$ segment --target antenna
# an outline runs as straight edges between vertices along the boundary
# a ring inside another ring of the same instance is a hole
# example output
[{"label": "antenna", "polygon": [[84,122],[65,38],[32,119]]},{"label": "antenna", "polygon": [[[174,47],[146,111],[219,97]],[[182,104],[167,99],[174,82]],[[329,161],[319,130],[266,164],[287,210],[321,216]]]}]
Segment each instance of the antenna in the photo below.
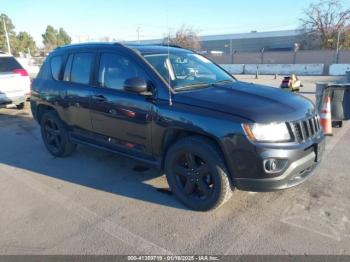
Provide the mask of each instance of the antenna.
[{"label": "antenna", "polygon": [[171,74],[170,69],[171,71],[170,53],[170,35],[169,18],[169,3],[167,0],[167,7],[166,16],[168,30],[167,45],[167,49],[168,55],[167,59],[168,75],[168,81],[169,89],[168,87],[169,101],[169,106],[171,106],[173,105],[172,100],[171,83]]},{"label": "antenna", "polygon": [[169,105],[172,106],[172,95],[170,90],[171,86],[170,84],[171,82],[171,74],[170,69],[171,71],[170,53],[170,27],[168,30],[167,50],[168,52],[168,75],[169,91],[168,89],[169,93]]}]

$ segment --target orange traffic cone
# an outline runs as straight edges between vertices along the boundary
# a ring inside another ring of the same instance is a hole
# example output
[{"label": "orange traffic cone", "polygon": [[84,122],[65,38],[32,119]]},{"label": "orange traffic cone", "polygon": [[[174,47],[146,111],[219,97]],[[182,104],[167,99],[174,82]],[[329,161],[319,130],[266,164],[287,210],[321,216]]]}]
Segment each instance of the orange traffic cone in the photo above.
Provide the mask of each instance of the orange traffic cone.
[{"label": "orange traffic cone", "polygon": [[321,125],[323,128],[324,134],[328,136],[332,136],[333,135],[332,130],[331,108],[331,101],[329,96],[326,96],[324,99],[323,105],[322,109],[320,113],[320,121]]}]

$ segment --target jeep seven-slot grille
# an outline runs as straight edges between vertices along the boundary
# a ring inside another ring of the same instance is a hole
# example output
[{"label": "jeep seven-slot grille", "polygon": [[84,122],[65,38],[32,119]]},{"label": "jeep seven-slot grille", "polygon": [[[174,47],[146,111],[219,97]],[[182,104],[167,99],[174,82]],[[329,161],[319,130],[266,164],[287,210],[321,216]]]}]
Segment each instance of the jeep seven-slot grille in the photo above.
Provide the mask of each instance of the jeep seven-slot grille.
[{"label": "jeep seven-slot grille", "polygon": [[302,142],[310,138],[312,138],[319,132],[321,128],[319,118],[320,117],[316,116],[314,117],[313,117],[296,122],[291,123],[292,131],[297,142]]}]

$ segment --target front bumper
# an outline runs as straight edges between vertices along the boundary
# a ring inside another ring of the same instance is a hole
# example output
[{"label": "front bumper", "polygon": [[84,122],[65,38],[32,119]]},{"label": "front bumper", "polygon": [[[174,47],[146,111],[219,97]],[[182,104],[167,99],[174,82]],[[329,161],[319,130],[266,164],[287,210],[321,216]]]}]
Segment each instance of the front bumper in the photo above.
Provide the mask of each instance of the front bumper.
[{"label": "front bumper", "polygon": [[317,166],[319,162],[315,161],[316,157],[316,153],[312,152],[304,157],[292,163],[284,173],[280,176],[272,178],[256,179],[239,178],[234,181],[235,185],[238,189],[246,191],[261,192],[266,192],[280,190],[289,188],[300,184],[306,180],[312,175],[314,170]]},{"label": "front bumper", "polygon": [[[271,145],[261,145],[245,144],[245,150],[233,151],[231,161],[228,161],[233,184],[237,189],[245,191],[264,192],[274,191],[289,188],[300,184],[312,176],[313,172],[320,162],[325,148],[325,139],[321,131],[317,136],[302,144],[287,145],[283,146]],[[275,173],[267,173],[262,163],[267,159],[278,159],[285,162],[285,166]]]}]

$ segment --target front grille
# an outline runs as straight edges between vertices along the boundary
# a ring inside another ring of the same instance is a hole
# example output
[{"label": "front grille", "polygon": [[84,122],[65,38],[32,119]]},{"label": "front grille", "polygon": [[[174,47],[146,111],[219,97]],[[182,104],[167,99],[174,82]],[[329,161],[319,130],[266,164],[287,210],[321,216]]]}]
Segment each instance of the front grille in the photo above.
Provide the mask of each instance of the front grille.
[{"label": "front grille", "polygon": [[291,123],[290,124],[291,129],[296,141],[299,142],[303,142],[316,136],[317,134],[320,130],[321,129],[319,117],[318,116],[314,116],[314,117],[309,118],[299,121]]}]

